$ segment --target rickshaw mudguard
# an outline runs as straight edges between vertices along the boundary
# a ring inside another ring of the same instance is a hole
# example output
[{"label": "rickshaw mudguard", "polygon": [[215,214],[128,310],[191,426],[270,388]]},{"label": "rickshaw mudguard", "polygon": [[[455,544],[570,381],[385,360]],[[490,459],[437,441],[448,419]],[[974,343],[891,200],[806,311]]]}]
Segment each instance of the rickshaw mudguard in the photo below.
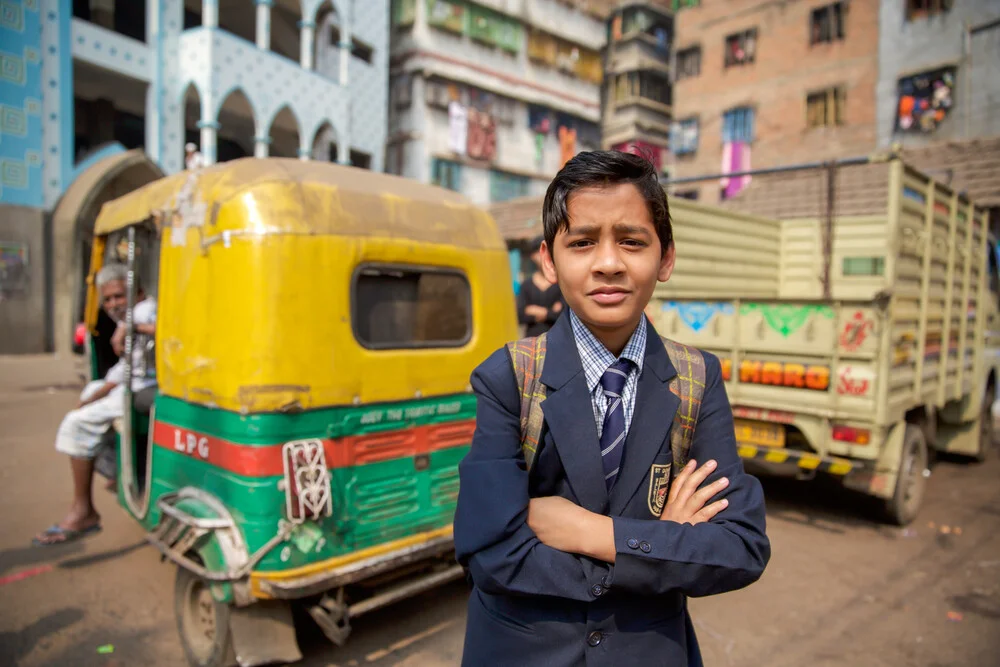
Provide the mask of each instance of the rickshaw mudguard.
[{"label": "rickshaw mudguard", "polygon": [[163,495],[157,501],[160,519],[147,536],[147,540],[169,560],[211,583],[212,594],[217,601],[242,607],[253,603],[254,599],[250,592],[247,568],[250,558],[243,536],[233,517],[219,500],[210,494],[192,487],[184,487],[176,492]]}]

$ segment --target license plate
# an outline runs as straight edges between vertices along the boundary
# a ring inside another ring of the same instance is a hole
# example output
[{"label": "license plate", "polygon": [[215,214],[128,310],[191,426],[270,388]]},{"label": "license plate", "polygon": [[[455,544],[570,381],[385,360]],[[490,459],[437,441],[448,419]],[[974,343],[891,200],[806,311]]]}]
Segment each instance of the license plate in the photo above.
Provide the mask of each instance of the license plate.
[{"label": "license plate", "polygon": [[734,419],[736,441],[742,445],[753,445],[767,447],[785,447],[785,430],[783,425],[751,420]]}]

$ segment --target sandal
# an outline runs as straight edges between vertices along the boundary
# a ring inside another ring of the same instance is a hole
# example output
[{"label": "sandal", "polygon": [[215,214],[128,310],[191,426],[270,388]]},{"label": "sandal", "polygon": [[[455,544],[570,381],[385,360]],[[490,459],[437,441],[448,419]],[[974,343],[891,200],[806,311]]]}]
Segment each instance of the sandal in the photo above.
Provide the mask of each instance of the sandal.
[{"label": "sandal", "polygon": [[[37,536],[32,539],[32,545],[38,547],[53,546],[72,542],[80,539],[88,535],[100,532],[102,528],[100,524],[95,524],[81,530],[66,529],[62,528],[56,524],[50,527],[43,532],[41,536]],[[57,538],[50,541],[39,538],[44,538],[48,537]]]}]

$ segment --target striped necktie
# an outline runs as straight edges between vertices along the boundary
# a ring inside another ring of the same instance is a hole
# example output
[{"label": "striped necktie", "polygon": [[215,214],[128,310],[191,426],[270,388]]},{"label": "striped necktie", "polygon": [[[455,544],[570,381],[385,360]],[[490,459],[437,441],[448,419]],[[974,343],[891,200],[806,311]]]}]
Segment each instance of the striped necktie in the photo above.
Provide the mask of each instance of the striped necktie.
[{"label": "striped necktie", "polygon": [[606,370],[600,381],[607,402],[600,441],[602,460],[607,490],[611,490],[618,474],[623,456],[626,435],[624,409],[622,393],[633,362],[627,359],[619,359]]}]

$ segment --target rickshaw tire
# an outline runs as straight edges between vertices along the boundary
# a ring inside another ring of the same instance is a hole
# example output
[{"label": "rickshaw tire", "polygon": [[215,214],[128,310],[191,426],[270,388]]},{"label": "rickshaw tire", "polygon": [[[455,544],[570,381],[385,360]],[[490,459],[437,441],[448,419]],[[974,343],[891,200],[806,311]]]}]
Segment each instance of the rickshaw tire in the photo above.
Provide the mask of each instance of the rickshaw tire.
[{"label": "rickshaw tire", "polygon": [[209,583],[183,567],[178,567],[175,583],[174,598],[175,618],[182,647],[189,665],[193,667],[231,667],[237,664],[229,625],[231,605],[213,600]]}]

